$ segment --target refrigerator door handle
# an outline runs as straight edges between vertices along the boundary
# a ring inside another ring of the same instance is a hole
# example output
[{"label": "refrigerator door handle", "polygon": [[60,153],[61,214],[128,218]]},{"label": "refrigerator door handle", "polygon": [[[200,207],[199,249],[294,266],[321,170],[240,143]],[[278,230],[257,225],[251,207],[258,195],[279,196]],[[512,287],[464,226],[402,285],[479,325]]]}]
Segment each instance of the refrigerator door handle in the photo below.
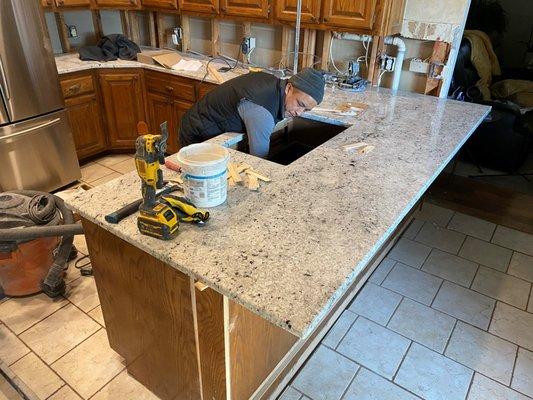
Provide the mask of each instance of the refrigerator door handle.
[{"label": "refrigerator door handle", "polygon": [[30,133],[30,132],[47,127],[56,123],[60,121],[60,118],[54,118],[56,119],[49,120],[43,123],[36,126],[19,131],[15,133],[4,136],[0,136],[1,141],[2,140],[7,139],[13,137],[19,136]]},{"label": "refrigerator door handle", "polygon": [[0,90],[1,88],[6,100],[6,101],[10,99],[10,95],[4,68],[3,63],[1,57],[0,59]]}]

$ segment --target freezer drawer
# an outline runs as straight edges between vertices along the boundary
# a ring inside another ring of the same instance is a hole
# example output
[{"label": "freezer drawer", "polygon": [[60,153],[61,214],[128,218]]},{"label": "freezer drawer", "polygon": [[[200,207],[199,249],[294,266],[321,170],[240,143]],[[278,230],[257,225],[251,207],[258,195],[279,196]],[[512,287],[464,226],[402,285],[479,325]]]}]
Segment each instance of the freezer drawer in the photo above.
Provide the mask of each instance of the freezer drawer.
[{"label": "freezer drawer", "polygon": [[81,177],[81,173],[77,158],[68,120],[65,111],[62,110],[23,122],[0,127],[0,191],[20,189],[51,191],[75,181]]}]

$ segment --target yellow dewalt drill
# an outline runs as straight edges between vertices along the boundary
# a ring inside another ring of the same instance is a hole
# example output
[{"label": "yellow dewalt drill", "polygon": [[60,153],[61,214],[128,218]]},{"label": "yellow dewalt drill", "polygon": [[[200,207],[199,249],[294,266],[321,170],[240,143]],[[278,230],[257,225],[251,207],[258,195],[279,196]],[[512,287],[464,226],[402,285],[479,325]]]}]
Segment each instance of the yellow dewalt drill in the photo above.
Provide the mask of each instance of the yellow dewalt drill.
[{"label": "yellow dewalt drill", "polygon": [[163,122],[160,126],[161,134],[159,135],[149,134],[147,126],[145,122],[139,122],[137,128],[140,135],[136,141],[136,146],[135,163],[138,174],[142,181],[142,195],[143,201],[139,207],[140,214],[137,220],[139,231],[143,234],[165,240],[171,239],[177,234],[179,226],[179,218],[175,211],[168,205],[156,199],[156,189],[161,189],[163,185],[163,177],[161,169],[159,168],[160,164],[165,162],[164,157],[168,137],[167,122]]}]

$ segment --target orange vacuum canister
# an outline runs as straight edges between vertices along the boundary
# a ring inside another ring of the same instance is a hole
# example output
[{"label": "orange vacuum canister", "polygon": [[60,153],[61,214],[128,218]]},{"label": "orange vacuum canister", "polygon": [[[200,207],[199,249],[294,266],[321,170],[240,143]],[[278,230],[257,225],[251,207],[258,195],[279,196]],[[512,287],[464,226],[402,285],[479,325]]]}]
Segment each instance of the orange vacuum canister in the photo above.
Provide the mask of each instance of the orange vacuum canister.
[{"label": "orange vacuum canister", "polygon": [[[54,261],[54,251],[60,243],[60,237],[44,237],[25,241],[21,240],[14,242],[0,242],[0,288],[6,296],[22,296],[36,293],[42,290],[40,285],[47,274]],[[13,193],[0,193],[0,228],[3,229],[31,227],[43,224],[43,217],[47,226],[58,225],[61,221],[60,214],[56,212],[55,208],[47,210],[45,205],[35,204],[42,199],[20,195]]]}]

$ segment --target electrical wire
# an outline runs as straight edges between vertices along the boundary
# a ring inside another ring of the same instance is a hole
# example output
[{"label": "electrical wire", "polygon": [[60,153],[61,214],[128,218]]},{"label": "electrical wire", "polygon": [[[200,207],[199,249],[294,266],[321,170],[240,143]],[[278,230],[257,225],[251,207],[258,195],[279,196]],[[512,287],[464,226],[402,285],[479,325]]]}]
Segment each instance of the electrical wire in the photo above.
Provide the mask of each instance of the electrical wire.
[{"label": "electrical wire", "polygon": [[329,49],[329,54],[330,60],[332,64],[332,65],[337,72],[342,75],[346,75],[346,72],[341,72],[337,67],[335,64],[333,57],[332,49],[333,47],[333,42],[332,42]]},{"label": "electrical wire", "polygon": [[241,48],[239,45],[239,51],[236,61],[235,59],[235,64],[232,66],[225,58],[218,56],[212,58],[207,62],[206,67],[206,71],[200,83],[203,83],[208,75],[209,75],[209,68],[208,68],[211,62],[218,59],[223,61],[229,66],[222,72],[228,72],[236,68],[238,64],[241,53]]},{"label": "electrical wire", "polygon": [[387,70],[382,70],[382,71],[379,76],[378,78],[377,85],[379,87],[381,83],[381,80],[385,72],[387,72]]}]

